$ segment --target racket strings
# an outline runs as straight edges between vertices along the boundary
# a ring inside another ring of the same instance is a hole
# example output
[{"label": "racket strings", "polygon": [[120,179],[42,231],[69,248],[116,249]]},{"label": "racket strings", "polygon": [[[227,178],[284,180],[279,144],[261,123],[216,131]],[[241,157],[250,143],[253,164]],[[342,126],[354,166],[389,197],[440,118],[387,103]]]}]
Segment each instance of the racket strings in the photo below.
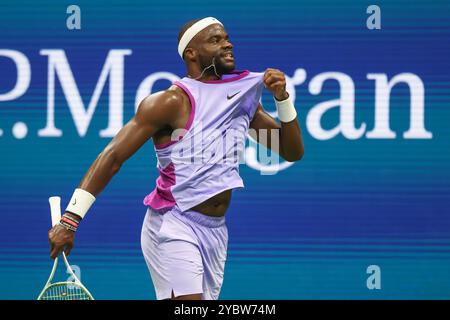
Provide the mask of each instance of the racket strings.
[{"label": "racket strings", "polygon": [[91,297],[86,293],[84,289],[77,285],[73,283],[62,283],[53,285],[46,289],[41,298],[41,300],[91,300]]}]

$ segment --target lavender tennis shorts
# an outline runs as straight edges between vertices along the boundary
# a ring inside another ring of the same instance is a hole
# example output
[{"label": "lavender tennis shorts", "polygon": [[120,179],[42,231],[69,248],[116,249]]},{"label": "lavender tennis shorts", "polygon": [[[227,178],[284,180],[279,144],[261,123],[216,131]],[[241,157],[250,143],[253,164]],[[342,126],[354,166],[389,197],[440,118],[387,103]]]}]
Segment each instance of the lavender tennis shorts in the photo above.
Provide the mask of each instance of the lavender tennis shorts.
[{"label": "lavender tennis shorts", "polygon": [[227,254],[228,232],[224,217],[211,217],[192,210],[182,211],[176,206],[169,211],[161,213],[148,208],[143,224],[141,236],[141,247],[155,288],[157,299],[168,299],[172,297],[172,291],[175,297],[184,295],[201,293],[204,300],[217,300],[223,283],[224,269]]}]

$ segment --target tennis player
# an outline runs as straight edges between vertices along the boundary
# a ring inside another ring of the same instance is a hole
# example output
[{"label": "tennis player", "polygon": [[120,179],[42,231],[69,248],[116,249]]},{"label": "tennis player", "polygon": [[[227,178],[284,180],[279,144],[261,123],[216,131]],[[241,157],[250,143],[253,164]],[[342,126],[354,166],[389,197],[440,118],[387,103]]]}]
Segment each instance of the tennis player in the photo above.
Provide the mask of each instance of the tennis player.
[{"label": "tennis player", "polygon": [[[225,217],[234,189],[243,187],[243,182],[239,174],[239,160],[248,132],[253,131],[253,136],[258,142],[275,151],[285,160],[293,162],[302,159],[304,148],[296,111],[287,91],[285,75],[280,70],[269,68],[262,72],[251,72],[247,70],[236,70],[232,44],[221,22],[213,17],[189,21],[182,27],[178,36],[178,53],[187,66],[187,76],[175,82],[166,90],[151,94],[141,102],[135,115],[120,131],[95,160],[76,189],[59,224],[49,230],[50,254],[54,259],[63,249],[68,256],[73,246],[75,233],[79,224],[99,194],[126,161],[149,139],[153,139],[160,175],[156,182],[156,187],[143,201],[147,208],[141,235],[142,250],[155,288],[157,299],[176,299],[185,300],[218,299],[222,284],[227,253],[228,234]],[[260,102],[264,86],[273,94],[280,123],[265,112]],[[273,143],[271,137],[274,133],[280,143]]]}]

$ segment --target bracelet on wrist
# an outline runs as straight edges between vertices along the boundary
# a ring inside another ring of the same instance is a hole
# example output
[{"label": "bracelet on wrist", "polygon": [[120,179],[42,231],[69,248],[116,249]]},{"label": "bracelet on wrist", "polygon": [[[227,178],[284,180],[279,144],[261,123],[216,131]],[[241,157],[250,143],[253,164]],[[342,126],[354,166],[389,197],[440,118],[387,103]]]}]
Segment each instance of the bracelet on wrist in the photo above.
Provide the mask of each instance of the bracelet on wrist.
[{"label": "bracelet on wrist", "polygon": [[68,230],[75,232],[77,231],[79,225],[79,221],[67,214],[64,214],[61,219],[60,222],[60,224]]}]

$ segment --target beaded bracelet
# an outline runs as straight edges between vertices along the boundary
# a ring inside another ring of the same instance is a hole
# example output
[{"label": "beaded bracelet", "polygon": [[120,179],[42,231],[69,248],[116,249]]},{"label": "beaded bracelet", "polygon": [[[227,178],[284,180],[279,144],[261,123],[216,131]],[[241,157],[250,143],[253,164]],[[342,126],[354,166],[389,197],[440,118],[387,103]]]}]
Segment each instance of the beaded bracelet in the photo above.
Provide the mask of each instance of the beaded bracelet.
[{"label": "beaded bracelet", "polygon": [[76,232],[78,227],[79,223],[76,219],[66,214],[64,214],[61,219],[60,221],[60,225],[61,225],[66,228],[66,229],[71,231]]}]

